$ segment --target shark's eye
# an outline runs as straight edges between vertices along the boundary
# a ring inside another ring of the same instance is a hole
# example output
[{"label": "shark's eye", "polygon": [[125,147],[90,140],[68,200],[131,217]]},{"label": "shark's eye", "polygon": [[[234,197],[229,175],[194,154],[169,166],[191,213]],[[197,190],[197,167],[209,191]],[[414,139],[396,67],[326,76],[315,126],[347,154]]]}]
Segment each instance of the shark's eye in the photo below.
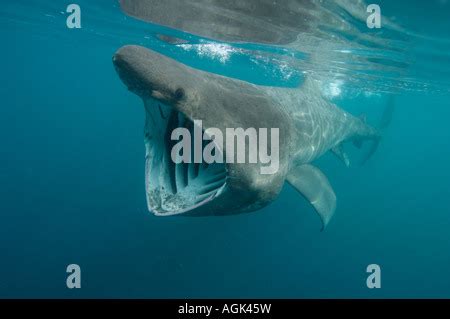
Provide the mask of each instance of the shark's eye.
[{"label": "shark's eye", "polygon": [[185,91],[181,88],[178,88],[175,92],[175,97],[178,101],[179,100],[183,99],[185,95]]}]

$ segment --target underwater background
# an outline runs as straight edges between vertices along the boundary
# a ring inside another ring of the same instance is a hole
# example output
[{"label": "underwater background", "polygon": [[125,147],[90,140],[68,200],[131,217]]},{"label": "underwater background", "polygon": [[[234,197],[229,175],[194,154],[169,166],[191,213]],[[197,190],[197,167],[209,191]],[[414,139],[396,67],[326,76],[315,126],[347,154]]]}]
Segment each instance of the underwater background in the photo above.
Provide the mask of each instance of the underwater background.
[{"label": "underwater background", "polygon": [[[404,48],[413,58],[407,75],[395,79],[392,90],[372,88],[369,80],[362,90],[345,90],[345,79],[328,87],[333,102],[354,114],[367,114],[369,123],[376,123],[389,96],[395,93],[395,112],[390,126],[383,133],[383,140],[374,156],[363,166],[357,165],[358,151],[349,148],[352,164],[349,169],[328,153],[316,163],[328,177],[339,199],[334,217],[324,232],[320,232],[320,220],[309,203],[287,184],[277,200],[267,207],[254,213],[226,217],[168,218],[155,217],[147,210],[144,185],[143,105],[141,100],[126,89],[114,70],[111,56],[124,44],[142,44],[195,67],[265,85],[296,86],[304,75],[283,64],[272,65],[272,58],[249,56],[233,49],[227,44],[201,46],[201,39],[189,36],[197,45],[172,45],[159,40],[155,35],[162,33],[182,34],[125,16],[116,0],[80,0],[82,29],[67,29],[66,24],[68,1],[2,1],[0,7],[1,64],[0,109],[0,298],[196,298],[236,297],[299,298],[444,298],[450,298],[450,108],[450,3],[446,1],[379,1],[383,15],[396,16],[396,22],[412,32],[412,47]],[[82,272],[82,288],[69,290],[66,286],[68,264],[79,264]],[[381,265],[382,289],[368,289],[366,267],[370,264]]]}]

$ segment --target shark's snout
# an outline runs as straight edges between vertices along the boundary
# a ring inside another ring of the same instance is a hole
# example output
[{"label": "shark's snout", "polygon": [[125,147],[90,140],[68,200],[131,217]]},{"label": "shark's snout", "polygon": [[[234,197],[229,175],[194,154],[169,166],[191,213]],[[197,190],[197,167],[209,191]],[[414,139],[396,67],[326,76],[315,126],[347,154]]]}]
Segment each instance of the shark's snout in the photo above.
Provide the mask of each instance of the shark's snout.
[{"label": "shark's snout", "polygon": [[178,76],[183,71],[182,67],[173,64],[173,60],[165,56],[158,53],[139,46],[129,45],[118,50],[113,57],[113,63],[117,72],[122,80],[127,86],[129,90],[135,93],[145,99],[151,97],[167,104],[172,104],[178,102],[184,98],[185,94],[184,87],[187,85],[181,81]]},{"label": "shark's snout", "polygon": [[130,91],[136,92],[139,95],[147,93],[151,91],[151,86],[144,82],[142,76],[139,71],[138,60],[136,60],[137,53],[136,53],[134,47],[126,46],[117,51],[113,58],[113,63],[116,70],[119,76]]}]

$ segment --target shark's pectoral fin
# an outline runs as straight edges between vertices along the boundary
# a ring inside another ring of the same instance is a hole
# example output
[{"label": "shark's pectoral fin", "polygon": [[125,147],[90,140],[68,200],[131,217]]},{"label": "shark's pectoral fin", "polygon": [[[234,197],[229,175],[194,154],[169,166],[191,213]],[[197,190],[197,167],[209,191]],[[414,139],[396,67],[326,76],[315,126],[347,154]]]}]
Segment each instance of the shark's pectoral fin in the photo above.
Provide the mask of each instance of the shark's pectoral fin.
[{"label": "shark's pectoral fin", "polygon": [[287,177],[287,181],[303,195],[313,205],[320,217],[322,222],[323,230],[327,225],[334,213],[336,206],[336,196],[326,176],[317,168],[311,165],[306,164],[297,167],[290,171]]},{"label": "shark's pectoral fin", "polygon": [[346,152],[344,151],[342,143],[335,146],[335,147],[331,149],[332,153],[335,154],[348,168],[350,165],[350,161],[348,156]]}]

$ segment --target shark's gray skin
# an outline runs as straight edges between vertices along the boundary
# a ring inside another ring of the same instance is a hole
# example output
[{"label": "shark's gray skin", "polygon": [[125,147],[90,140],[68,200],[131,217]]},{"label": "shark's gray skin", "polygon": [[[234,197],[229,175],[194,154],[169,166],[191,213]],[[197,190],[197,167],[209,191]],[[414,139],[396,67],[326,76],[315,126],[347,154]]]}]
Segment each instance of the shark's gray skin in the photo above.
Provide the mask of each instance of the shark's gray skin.
[{"label": "shark's gray skin", "polygon": [[[146,151],[146,190],[149,209],[157,215],[163,216],[176,215],[222,215],[247,212],[259,209],[270,203],[278,196],[286,180],[310,201],[320,216],[324,227],[328,223],[336,208],[336,197],[325,175],[310,163],[330,150],[347,162],[347,158],[342,149],[342,143],[348,141],[379,140],[378,131],[369,126],[362,120],[351,115],[324,99],[314,82],[308,80],[298,88],[280,88],[259,86],[246,82],[194,69],[153,51],[139,46],[127,46],[120,49],[113,58],[113,62],[120,77],[129,90],[140,96],[144,101],[146,113],[145,137]],[[189,127],[194,120],[203,120],[203,128],[214,127],[223,131],[227,128],[279,128],[279,171],[271,175],[261,175],[261,164],[174,164],[170,157],[171,142],[170,134],[175,127]]]}]

